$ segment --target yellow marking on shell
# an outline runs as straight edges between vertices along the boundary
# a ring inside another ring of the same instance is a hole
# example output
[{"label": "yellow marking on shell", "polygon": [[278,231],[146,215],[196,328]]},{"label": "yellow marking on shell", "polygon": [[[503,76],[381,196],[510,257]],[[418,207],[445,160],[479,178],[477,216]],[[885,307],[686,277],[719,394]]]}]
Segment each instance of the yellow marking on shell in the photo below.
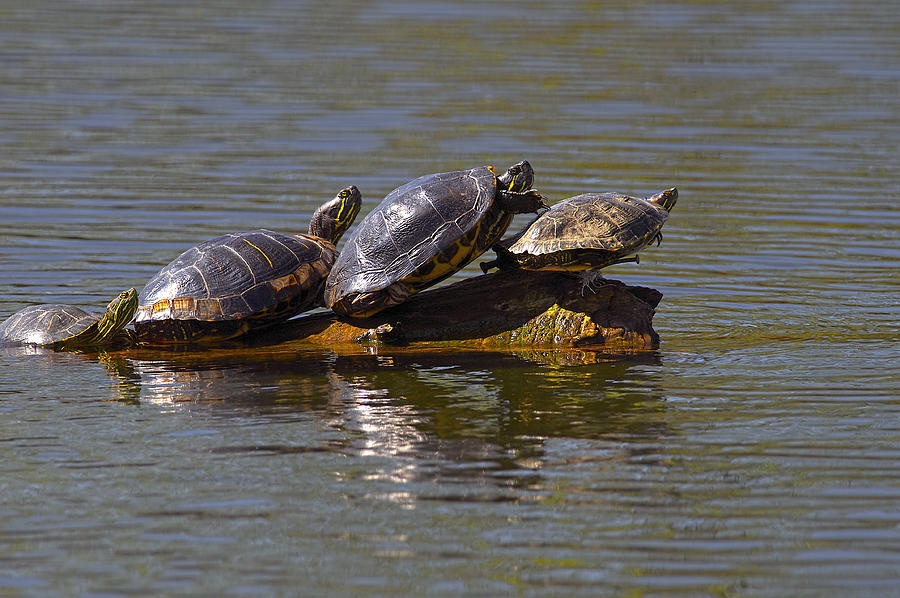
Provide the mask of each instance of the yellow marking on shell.
[{"label": "yellow marking on shell", "polygon": [[52,314],[50,320],[46,329],[48,331],[50,330],[53,324],[54,320],[57,316],[57,314]]},{"label": "yellow marking on shell", "polygon": [[594,267],[589,264],[574,262],[570,264],[562,265],[553,264],[537,267],[522,266],[521,268],[525,270],[555,271],[568,272],[578,272],[583,271],[586,269]]},{"label": "yellow marking on shell", "polygon": [[219,269],[220,273],[223,269],[222,263],[221,265],[218,260],[216,260],[214,256],[210,255],[208,257],[214,262]]},{"label": "yellow marking on shell", "polygon": [[180,297],[172,299],[172,309],[181,311],[182,310],[193,310],[194,306],[194,299],[190,297]]},{"label": "yellow marking on shell", "polygon": [[171,308],[171,301],[168,299],[161,299],[153,303],[151,310],[151,313],[157,313],[166,311]]},{"label": "yellow marking on shell", "polygon": [[[427,283],[458,270],[467,263],[471,250],[474,246],[478,236],[479,223],[472,235],[465,235],[472,238],[468,242],[463,238],[459,239],[442,252],[421,266],[413,273],[403,280],[414,287],[418,283]],[[441,261],[441,256],[455,248],[456,251],[448,261]],[[425,271],[425,273],[417,275],[418,271]]]},{"label": "yellow marking on shell", "polygon": [[258,250],[263,256],[269,264],[270,267],[273,267],[272,261],[270,259],[264,251],[262,250],[257,246],[248,240],[247,239],[243,239],[246,243]]},{"label": "yellow marking on shell", "polygon": [[298,285],[298,280],[294,273],[271,280],[269,283],[276,295],[281,292],[285,288]]},{"label": "yellow marking on shell", "polygon": [[314,272],[318,272],[315,269],[315,263],[304,263],[294,271],[300,284],[301,288],[305,290],[309,288],[313,285]]},{"label": "yellow marking on shell", "polygon": [[458,248],[453,257],[449,260],[448,265],[454,269],[459,269],[464,266],[470,256],[471,251],[466,251],[472,249],[474,246],[478,235],[473,235],[471,242],[467,243],[461,240],[454,243],[454,246]]},{"label": "yellow marking on shell", "polygon": [[329,275],[330,269],[326,265],[323,260],[316,260],[308,264],[321,278],[325,278]]}]

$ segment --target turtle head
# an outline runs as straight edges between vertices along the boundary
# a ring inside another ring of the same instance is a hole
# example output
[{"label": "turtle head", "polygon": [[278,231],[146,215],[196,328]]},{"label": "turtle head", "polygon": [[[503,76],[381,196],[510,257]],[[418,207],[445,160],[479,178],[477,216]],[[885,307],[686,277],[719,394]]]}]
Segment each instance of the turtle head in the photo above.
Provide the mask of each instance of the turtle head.
[{"label": "turtle head", "polygon": [[360,191],[354,186],[349,186],[338,193],[335,198],[327,202],[317,209],[312,218],[309,227],[309,234],[323,238],[336,245],[341,237],[353,223],[360,209],[362,201]]},{"label": "turtle head", "polygon": [[497,178],[498,187],[505,191],[518,192],[524,192],[532,187],[534,180],[534,172],[529,162],[524,160],[506,169],[508,170]]},{"label": "turtle head", "polygon": [[106,310],[98,324],[97,339],[100,341],[110,338],[130,323],[133,318],[138,305],[138,295],[135,289],[132,288],[121,293],[108,304]]},{"label": "turtle head", "polygon": [[662,192],[647,198],[647,201],[657,204],[668,212],[670,212],[677,202],[678,194],[677,188],[673,187]]}]

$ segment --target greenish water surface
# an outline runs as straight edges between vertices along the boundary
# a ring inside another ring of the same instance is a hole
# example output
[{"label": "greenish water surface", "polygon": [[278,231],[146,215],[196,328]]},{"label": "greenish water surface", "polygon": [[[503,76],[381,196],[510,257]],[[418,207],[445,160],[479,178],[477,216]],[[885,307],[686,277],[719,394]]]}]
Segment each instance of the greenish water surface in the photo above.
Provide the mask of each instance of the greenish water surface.
[{"label": "greenish water surface", "polygon": [[[239,595],[442,596],[897,596],[900,582],[900,278],[900,168],[900,13],[881,2],[562,2],[398,2],[7,3],[0,16],[0,319],[30,303],[67,302],[98,309],[123,288],[139,287],[163,265],[196,242],[237,230],[304,231],[313,209],[348,183],[360,186],[366,214],[388,191],[421,174],[491,163],[503,167],[526,157],[536,169],[536,187],[552,201],[590,190],[646,195],[677,185],[681,194],[660,247],[642,252],[641,263],[610,267],[607,276],[663,292],[654,322],[662,341],[658,351],[630,356],[544,351],[510,353],[298,350],[283,345],[204,352],[84,355],[4,349],[0,361],[0,596]],[[476,264],[454,279],[479,275]]]}]

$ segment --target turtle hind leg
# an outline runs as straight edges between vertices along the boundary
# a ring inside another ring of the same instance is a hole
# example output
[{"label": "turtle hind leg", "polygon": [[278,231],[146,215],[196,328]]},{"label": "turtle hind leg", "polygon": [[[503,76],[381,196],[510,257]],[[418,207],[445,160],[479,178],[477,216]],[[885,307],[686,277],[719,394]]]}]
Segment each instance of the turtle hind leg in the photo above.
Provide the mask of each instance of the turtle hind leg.
[{"label": "turtle hind leg", "polygon": [[497,254],[496,259],[488,262],[481,262],[480,266],[483,272],[487,273],[490,268],[497,268],[502,271],[516,270],[520,268],[520,264],[516,255],[500,244],[495,244],[492,248]]},{"label": "turtle hind leg", "polygon": [[340,315],[355,318],[365,318],[370,317],[385,309],[402,303],[415,292],[405,283],[398,282],[383,289],[360,293],[351,294],[332,305],[332,310]]}]

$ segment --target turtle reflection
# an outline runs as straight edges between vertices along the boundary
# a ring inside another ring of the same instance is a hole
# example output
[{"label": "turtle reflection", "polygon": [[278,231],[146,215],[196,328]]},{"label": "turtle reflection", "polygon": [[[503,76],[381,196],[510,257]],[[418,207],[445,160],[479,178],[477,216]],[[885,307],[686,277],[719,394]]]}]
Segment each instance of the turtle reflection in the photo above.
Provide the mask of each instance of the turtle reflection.
[{"label": "turtle reflection", "polygon": [[333,384],[343,406],[342,425],[352,436],[348,449],[360,455],[387,457],[375,470],[365,472],[367,476],[385,481],[416,483],[428,481],[461,482],[458,488],[479,489],[477,500],[508,500],[520,495],[508,493],[514,488],[541,488],[541,468],[553,459],[553,446],[559,442],[583,442],[591,448],[585,453],[606,462],[631,458],[622,448],[622,439],[643,436],[656,437],[666,432],[663,396],[650,373],[646,377],[634,370],[643,364],[629,359],[576,368],[536,365],[513,355],[476,352],[445,354],[402,354],[339,357],[335,362]]}]

